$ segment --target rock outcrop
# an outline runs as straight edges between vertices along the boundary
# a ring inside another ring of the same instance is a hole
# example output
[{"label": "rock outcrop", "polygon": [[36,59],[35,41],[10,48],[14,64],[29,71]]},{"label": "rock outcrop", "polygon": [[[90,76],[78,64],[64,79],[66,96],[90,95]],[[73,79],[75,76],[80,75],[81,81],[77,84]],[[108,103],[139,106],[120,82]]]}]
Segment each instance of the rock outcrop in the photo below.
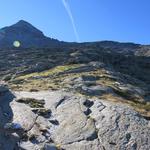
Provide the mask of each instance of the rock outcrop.
[{"label": "rock outcrop", "polygon": [[[51,91],[29,92],[14,92],[10,98],[10,92],[6,92],[1,98],[0,109],[1,121],[1,128],[3,131],[0,135],[0,148],[4,150],[22,149],[31,150],[42,149],[49,150],[53,149],[78,150],[110,150],[108,149],[114,150],[119,149],[146,150],[150,149],[150,121],[145,119],[131,108],[122,104],[118,104],[101,99],[95,98],[88,98],[84,96],[79,96],[73,93],[69,93],[61,90],[57,91]],[[15,129],[17,130],[4,128],[7,124],[12,124],[19,128]],[[5,119],[9,116],[10,110],[12,111],[11,119]],[[6,104],[7,102],[7,107],[4,109],[4,100]],[[17,138],[11,137],[13,136]]]},{"label": "rock outcrop", "polygon": [[18,129],[12,128],[10,129],[11,124],[12,126],[11,122],[13,118],[13,113],[12,109],[10,105],[10,102],[14,99],[14,95],[10,92],[6,86],[7,85],[1,85],[0,83],[0,149],[3,150],[12,150],[16,147],[18,140],[19,142],[19,137],[16,133],[18,132]]}]

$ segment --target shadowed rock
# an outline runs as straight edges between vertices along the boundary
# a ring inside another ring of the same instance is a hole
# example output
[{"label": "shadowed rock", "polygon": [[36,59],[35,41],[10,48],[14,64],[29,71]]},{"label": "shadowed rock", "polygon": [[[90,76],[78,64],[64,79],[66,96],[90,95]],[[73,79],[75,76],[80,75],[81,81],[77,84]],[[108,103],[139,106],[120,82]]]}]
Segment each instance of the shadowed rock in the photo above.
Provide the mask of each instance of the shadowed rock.
[{"label": "shadowed rock", "polygon": [[11,124],[12,118],[13,120],[13,115],[12,108],[10,106],[11,101],[14,99],[14,95],[9,90],[6,86],[7,85],[0,85],[0,149],[5,150],[14,150],[15,146],[17,149],[17,142],[19,141],[19,137],[15,134],[11,134],[16,132],[18,132],[19,134],[20,130],[18,130],[17,126]]}]

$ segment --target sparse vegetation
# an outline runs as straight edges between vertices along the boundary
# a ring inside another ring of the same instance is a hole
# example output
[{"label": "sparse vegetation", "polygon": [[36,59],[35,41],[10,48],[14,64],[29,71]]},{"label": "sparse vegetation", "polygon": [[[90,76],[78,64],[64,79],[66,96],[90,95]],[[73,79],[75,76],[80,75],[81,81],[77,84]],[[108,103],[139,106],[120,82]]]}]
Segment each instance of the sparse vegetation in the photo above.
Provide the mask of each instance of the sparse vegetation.
[{"label": "sparse vegetation", "polygon": [[52,68],[52,69],[41,72],[33,73],[17,77],[16,80],[21,79],[25,79],[36,78],[34,79],[38,78],[36,79],[40,78],[44,78],[52,76],[55,76],[56,74],[56,76],[60,73],[70,70],[76,68],[80,66],[79,64],[72,64],[74,65],[69,65],[59,66]]},{"label": "sparse vegetation", "polygon": [[17,99],[17,102],[28,104],[30,107],[35,108],[43,108],[45,103],[44,100],[38,100],[31,98],[19,98],[21,99]]}]

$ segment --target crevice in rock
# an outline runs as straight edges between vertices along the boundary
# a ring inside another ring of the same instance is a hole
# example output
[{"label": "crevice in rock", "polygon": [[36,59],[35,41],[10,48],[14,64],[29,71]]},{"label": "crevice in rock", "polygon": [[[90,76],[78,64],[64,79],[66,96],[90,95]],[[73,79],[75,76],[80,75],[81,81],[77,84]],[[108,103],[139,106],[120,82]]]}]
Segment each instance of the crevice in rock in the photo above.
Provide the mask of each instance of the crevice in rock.
[{"label": "crevice in rock", "polygon": [[109,142],[110,145],[115,145],[113,146],[118,145],[114,142]]},{"label": "crevice in rock", "polygon": [[92,113],[91,109],[88,108],[85,112],[84,110],[84,114],[87,116],[91,114]]},{"label": "crevice in rock", "polygon": [[76,143],[83,141],[87,141],[84,139],[80,139],[80,140],[69,142],[65,143],[65,145],[68,145]]},{"label": "crevice in rock", "polygon": [[131,138],[131,134],[129,133],[127,133],[126,136],[127,141],[129,142]]},{"label": "crevice in rock", "polygon": [[98,135],[99,130],[96,126],[96,122],[94,118],[93,120],[95,129],[95,139],[93,139],[93,140],[97,139],[99,144],[102,148],[102,150],[106,150],[105,146],[101,143]]},{"label": "crevice in rock", "polygon": [[56,104],[55,109],[56,109],[69,97],[65,96]]},{"label": "crevice in rock", "polygon": [[92,106],[93,106],[94,102],[89,100],[87,100],[83,102],[83,105],[89,108]]},{"label": "crevice in rock", "polygon": [[94,129],[95,129],[93,133],[94,134],[90,134],[92,135],[85,140],[89,141],[95,141],[93,140],[98,139],[98,129],[96,128],[95,121],[93,118],[92,121],[94,125]]},{"label": "crevice in rock", "polygon": [[43,116],[45,118],[50,118],[51,114],[52,113],[50,109],[42,108],[35,108],[31,110],[33,111],[31,112],[33,112],[38,115],[41,116]]},{"label": "crevice in rock", "polygon": [[32,126],[31,125],[30,129],[29,129],[25,132],[29,132],[31,129],[32,131],[32,129],[36,123],[37,120],[39,116],[37,115]]},{"label": "crevice in rock", "polygon": [[48,121],[54,125],[59,125],[59,121],[55,119],[51,120],[53,119],[50,120]]},{"label": "crevice in rock", "polygon": [[82,112],[87,116],[89,116],[92,112],[90,108],[91,107],[93,106],[94,102],[86,99],[83,103],[81,104],[80,103],[80,108],[81,106],[83,104],[87,109]]},{"label": "crevice in rock", "polygon": [[29,136],[29,141],[33,143],[34,144],[38,144],[39,143],[35,136],[33,134],[30,138]]},{"label": "crevice in rock", "polygon": [[[35,120],[32,126],[30,127],[31,128],[25,131],[24,132],[22,135],[20,135],[20,141],[28,141],[29,140],[31,141],[32,138],[34,138],[34,136],[33,137],[30,137],[28,136],[28,132],[31,131],[34,126],[36,124],[36,121],[38,119],[38,116],[36,116]],[[20,147],[19,147],[20,148]],[[20,150],[20,149],[19,150]],[[21,150],[22,150],[22,149]]]},{"label": "crevice in rock", "polygon": [[112,131],[119,130],[120,130],[119,125],[119,121],[121,117],[122,116],[118,113],[120,112],[117,112],[115,109],[115,111],[117,114],[117,116],[114,121],[115,125],[113,129],[112,130]]},{"label": "crevice in rock", "polygon": [[88,141],[92,141],[98,138],[98,135],[96,129],[95,131],[91,136],[86,139]]},{"label": "crevice in rock", "polygon": [[116,124],[116,128],[119,128],[119,121],[121,116],[120,115],[116,118],[115,122]]},{"label": "crevice in rock", "polygon": [[97,108],[99,111],[100,112],[106,108],[106,106],[101,103],[102,104],[98,104],[97,107]]}]

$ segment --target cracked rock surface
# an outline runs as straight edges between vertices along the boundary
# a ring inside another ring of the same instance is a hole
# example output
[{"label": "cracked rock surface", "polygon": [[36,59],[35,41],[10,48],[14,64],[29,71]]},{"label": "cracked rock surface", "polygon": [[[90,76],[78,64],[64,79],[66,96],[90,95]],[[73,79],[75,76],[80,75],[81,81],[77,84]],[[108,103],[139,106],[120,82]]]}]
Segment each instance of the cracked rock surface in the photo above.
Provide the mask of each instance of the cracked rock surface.
[{"label": "cracked rock surface", "polygon": [[[71,150],[141,150],[150,150],[150,121],[145,119],[136,112],[129,107],[122,104],[118,104],[104,100],[96,98],[88,98],[59,90],[59,91],[20,92],[13,92],[7,91],[2,95],[0,97],[0,115],[1,119],[0,126],[0,149],[7,150],[20,149],[31,150],[39,150],[43,149],[48,150],[60,149]],[[18,130],[14,129],[6,130],[3,127],[9,123],[18,124],[22,130]]]}]

